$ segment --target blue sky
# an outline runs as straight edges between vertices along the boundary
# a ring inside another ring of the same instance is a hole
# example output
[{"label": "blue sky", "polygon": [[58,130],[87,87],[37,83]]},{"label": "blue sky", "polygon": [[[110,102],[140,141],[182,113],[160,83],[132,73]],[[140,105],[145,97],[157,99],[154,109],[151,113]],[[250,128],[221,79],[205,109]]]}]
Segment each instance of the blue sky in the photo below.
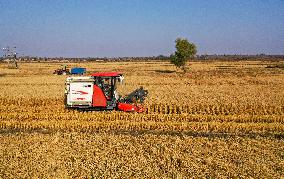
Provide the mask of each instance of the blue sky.
[{"label": "blue sky", "polygon": [[145,56],[168,55],[174,52],[174,42],[177,37],[187,38],[198,46],[198,54],[284,54],[284,0],[119,0],[0,0],[0,47],[16,46],[18,53],[22,55],[60,57],[106,57],[129,56]]}]

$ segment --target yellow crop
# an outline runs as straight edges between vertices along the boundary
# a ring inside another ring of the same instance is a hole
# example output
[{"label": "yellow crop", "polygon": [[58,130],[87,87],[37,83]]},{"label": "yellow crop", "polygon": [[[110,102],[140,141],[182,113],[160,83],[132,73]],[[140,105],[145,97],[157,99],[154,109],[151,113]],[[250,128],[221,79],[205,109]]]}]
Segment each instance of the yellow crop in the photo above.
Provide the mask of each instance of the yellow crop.
[{"label": "yellow crop", "polygon": [[[120,94],[125,95],[142,86],[149,91],[149,95],[144,104],[145,112],[140,114],[115,111],[104,111],[84,112],[64,109],[64,84],[66,76],[56,76],[51,73],[61,64],[51,63],[19,63],[20,70],[7,69],[4,63],[0,64],[0,178],[26,178],[64,177],[76,177],[89,176],[138,178],[143,177],[167,177],[180,178],[190,176],[197,173],[201,178],[207,176],[203,173],[213,173],[215,177],[226,176],[234,177],[279,178],[284,175],[283,167],[284,101],[284,71],[280,69],[266,69],[264,62],[253,61],[249,62],[216,62],[205,63],[197,62],[192,63],[189,72],[184,74],[178,72],[170,73],[176,69],[167,62],[141,62],[137,63],[127,62],[89,63],[67,64],[71,66],[78,66],[85,67],[90,71],[119,71],[124,73],[126,83],[118,88]],[[219,65],[232,65],[233,69],[218,69]],[[28,151],[37,153],[31,156]],[[26,171],[30,175],[25,175],[22,171]],[[19,173],[10,174],[11,170]],[[21,161],[24,165],[15,161]]]}]

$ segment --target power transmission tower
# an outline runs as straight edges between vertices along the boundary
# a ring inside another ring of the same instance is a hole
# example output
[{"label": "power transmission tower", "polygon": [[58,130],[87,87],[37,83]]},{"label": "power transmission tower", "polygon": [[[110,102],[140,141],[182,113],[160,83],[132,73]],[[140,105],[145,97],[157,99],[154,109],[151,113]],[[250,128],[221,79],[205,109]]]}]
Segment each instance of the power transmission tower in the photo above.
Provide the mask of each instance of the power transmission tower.
[{"label": "power transmission tower", "polygon": [[6,47],[5,47],[2,49],[4,53],[3,57],[5,58],[3,59],[9,59],[7,60],[13,61],[13,62],[15,65],[16,70],[18,68],[17,61],[16,62],[17,58],[16,47],[9,48],[11,47],[8,46]]}]

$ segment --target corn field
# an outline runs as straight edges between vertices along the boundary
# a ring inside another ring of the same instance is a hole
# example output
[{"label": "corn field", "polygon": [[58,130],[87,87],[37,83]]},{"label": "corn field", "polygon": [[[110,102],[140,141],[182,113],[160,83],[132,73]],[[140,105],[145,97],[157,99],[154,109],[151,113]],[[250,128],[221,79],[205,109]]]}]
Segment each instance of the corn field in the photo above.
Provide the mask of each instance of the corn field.
[{"label": "corn field", "polygon": [[[64,84],[66,76],[60,76],[52,75],[53,70],[60,67],[60,63],[19,63],[20,69],[8,69],[5,64],[0,64],[0,138],[1,142],[0,147],[0,178],[29,177],[104,177],[159,177],[181,178],[193,176],[205,177],[209,176],[218,177],[258,177],[279,178],[284,176],[284,145],[283,141],[284,131],[284,69],[264,68],[277,62],[243,61],[241,62],[194,62],[189,65],[189,72],[181,73],[173,66],[167,62],[120,62],[67,64],[71,67],[77,66],[84,67],[89,71],[116,71],[123,72],[125,79],[125,84],[118,87],[119,94],[125,95],[142,86],[149,91],[149,95],[144,104],[145,113],[128,113],[117,111],[86,111],[68,110],[64,108]],[[39,147],[48,148],[48,151],[42,151]],[[19,157],[20,163],[12,156]],[[26,151],[34,152],[34,156]],[[18,169],[18,173],[10,172]],[[31,156],[24,158],[25,154]],[[78,153],[76,148],[83,153]],[[50,167],[44,168],[45,164]],[[103,153],[108,151],[113,153]]]}]

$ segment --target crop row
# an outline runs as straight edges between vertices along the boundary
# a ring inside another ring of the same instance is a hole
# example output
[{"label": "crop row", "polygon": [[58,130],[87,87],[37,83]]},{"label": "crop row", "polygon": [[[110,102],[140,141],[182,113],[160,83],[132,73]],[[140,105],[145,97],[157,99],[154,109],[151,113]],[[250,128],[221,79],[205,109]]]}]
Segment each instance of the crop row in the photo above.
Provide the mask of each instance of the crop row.
[{"label": "crop row", "polygon": [[[144,105],[146,115],[147,114],[193,114],[216,115],[241,115],[245,114],[250,115],[284,115],[284,106],[269,105],[257,104],[246,104],[242,105],[226,104],[197,104],[193,105],[179,104],[180,105],[175,104],[155,103],[148,103]],[[46,112],[50,111],[55,112],[65,112],[63,102],[63,98],[48,98],[44,99],[33,98],[27,99],[23,98],[15,99],[8,99],[0,98],[0,112],[24,112],[28,111],[31,112]]]},{"label": "crop row", "polygon": [[151,104],[147,106],[146,107],[146,113],[150,113],[171,114],[181,114],[185,113],[190,114],[202,114],[219,115],[223,115],[221,114],[228,115],[236,114],[263,115],[270,115],[274,114],[279,115],[284,114],[284,106],[265,106],[257,104],[255,105],[246,105],[240,106],[230,105],[226,105],[222,104],[216,105],[198,104],[193,106],[186,105],[164,104]]},{"label": "crop row", "polygon": [[192,114],[141,114],[118,112],[78,112],[74,111],[68,112],[67,111],[54,114],[53,112],[39,113],[32,113],[26,112],[22,113],[10,112],[4,112],[0,114],[0,121],[4,121],[15,120],[19,122],[23,122],[49,120],[67,121],[74,120],[96,122],[123,121],[138,122],[225,122],[248,123],[280,123],[284,124],[284,115],[217,115],[210,115],[198,114],[199,115]]},{"label": "crop row", "polygon": [[258,133],[262,134],[271,133],[284,133],[284,124],[278,123],[241,123],[229,122],[225,123],[219,122],[143,122],[121,121],[95,122],[76,120],[63,121],[53,120],[44,120],[40,121],[36,120],[27,122],[19,122],[15,120],[5,121],[1,120],[0,125],[0,129],[19,129],[32,130],[36,129],[53,130],[59,130],[82,131],[141,131],[148,130],[152,131],[175,132],[205,132],[228,133]]}]

